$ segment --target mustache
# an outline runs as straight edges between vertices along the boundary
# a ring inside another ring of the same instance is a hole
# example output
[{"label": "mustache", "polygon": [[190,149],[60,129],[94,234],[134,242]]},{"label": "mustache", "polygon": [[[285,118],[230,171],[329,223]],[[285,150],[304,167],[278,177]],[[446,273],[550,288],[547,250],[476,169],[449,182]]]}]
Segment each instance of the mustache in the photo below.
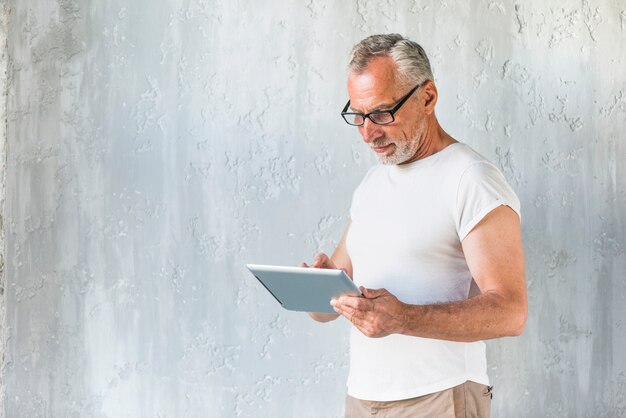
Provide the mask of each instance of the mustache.
[{"label": "mustache", "polygon": [[371,148],[381,148],[393,143],[393,141],[391,141],[385,138],[383,138],[371,142],[370,145]]}]

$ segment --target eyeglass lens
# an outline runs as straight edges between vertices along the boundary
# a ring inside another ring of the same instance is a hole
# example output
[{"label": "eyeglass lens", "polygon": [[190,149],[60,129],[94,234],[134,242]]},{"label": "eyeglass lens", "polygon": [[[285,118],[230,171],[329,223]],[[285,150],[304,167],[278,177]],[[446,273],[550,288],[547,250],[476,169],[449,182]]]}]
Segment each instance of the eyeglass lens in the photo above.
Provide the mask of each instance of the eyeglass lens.
[{"label": "eyeglass lens", "polygon": [[[393,122],[393,115],[389,112],[381,112],[379,113],[372,113],[366,116],[373,122],[377,124],[387,124]],[[349,124],[358,126],[363,125],[365,120],[364,115],[360,114],[346,114],[344,118]]]}]

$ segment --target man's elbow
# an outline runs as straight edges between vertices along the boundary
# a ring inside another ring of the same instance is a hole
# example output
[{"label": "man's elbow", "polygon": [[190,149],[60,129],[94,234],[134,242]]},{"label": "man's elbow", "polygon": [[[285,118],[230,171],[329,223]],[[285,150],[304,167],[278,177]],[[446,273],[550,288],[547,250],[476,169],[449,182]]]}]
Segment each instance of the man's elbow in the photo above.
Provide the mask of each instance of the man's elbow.
[{"label": "man's elbow", "polygon": [[316,321],[322,323],[329,322],[337,318],[340,315],[336,314],[321,313],[313,312],[308,312],[309,316]]},{"label": "man's elbow", "polygon": [[524,331],[527,320],[528,313],[527,308],[524,303],[524,306],[519,308],[513,313],[511,317],[509,330],[508,335],[513,337],[520,336]]}]

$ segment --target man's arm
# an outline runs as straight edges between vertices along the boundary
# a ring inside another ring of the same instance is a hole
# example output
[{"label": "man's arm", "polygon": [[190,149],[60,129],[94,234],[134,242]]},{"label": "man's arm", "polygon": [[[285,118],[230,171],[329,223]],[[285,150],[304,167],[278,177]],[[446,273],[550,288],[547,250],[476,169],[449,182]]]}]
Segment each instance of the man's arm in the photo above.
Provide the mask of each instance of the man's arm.
[{"label": "man's arm", "polygon": [[343,296],[333,303],[336,311],[348,319],[368,337],[380,337],[395,333],[428,338],[467,342],[522,334],[527,316],[527,301],[524,266],[524,261],[519,218],[510,207],[500,206],[489,213],[462,241],[462,246],[469,269],[482,294],[464,301],[432,305],[412,305],[403,303],[384,289],[362,289],[365,298]]},{"label": "man's arm", "polygon": [[[299,267],[323,268],[338,269],[342,269],[351,279],[352,275],[352,267],[351,260],[347,251],[345,242],[351,222],[349,220],[348,224],[341,240],[330,259],[325,253],[318,253],[315,257],[313,262],[310,266],[303,262]],[[314,319],[320,322],[328,322],[337,318],[339,314],[316,313],[312,312],[308,314]]]}]

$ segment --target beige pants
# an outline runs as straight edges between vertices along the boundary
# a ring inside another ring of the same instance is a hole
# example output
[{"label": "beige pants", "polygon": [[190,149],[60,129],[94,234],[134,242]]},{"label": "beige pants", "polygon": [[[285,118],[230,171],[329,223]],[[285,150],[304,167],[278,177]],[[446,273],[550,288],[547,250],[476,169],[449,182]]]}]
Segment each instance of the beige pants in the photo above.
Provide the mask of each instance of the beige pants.
[{"label": "beige pants", "polygon": [[431,394],[409,399],[381,402],[360,400],[347,395],[346,400],[345,418],[420,418],[424,417],[451,418],[486,418],[490,416],[491,396],[491,388],[487,386],[470,381],[466,382],[455,387]]}]

